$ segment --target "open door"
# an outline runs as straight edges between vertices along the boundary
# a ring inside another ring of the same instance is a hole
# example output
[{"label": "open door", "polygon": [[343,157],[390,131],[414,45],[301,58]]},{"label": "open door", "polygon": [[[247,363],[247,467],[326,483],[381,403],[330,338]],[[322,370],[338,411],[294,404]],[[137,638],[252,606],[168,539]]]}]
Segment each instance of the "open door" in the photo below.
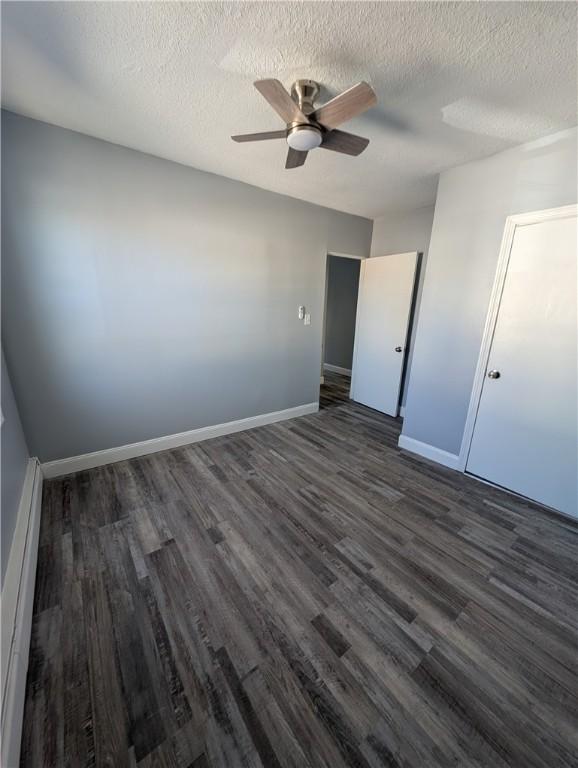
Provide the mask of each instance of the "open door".
[{"label": "open door", "polygon": [[398,416],[400,387],[403,369],[417,262],[417,251],[367,259],[362,262],[360,278],[351,390],[351,399],[392,416]]}]

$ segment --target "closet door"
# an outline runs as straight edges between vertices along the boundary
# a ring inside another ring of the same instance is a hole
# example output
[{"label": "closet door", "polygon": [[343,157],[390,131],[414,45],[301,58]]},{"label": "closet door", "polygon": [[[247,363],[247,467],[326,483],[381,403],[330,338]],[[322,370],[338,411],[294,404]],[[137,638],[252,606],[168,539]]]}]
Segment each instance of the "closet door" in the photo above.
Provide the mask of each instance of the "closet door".
[{"label": "closet door", "polygon": [[466,469],[471,473],[568,514],[578,515],[577,313],[577,212],[569,207],[567,216],[516,226],[514,233]]}]

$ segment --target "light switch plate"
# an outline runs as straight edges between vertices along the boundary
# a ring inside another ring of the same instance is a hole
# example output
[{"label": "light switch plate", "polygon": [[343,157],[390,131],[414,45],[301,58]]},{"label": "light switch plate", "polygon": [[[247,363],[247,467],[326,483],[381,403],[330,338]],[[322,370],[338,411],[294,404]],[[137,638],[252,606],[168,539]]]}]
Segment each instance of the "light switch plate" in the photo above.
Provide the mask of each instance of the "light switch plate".
[{"label": "light switch plate", "polygon": [[298,318],[299,320],[303,320],[305,313],[305,307],[303,306],[299,306],[298,309]]}]

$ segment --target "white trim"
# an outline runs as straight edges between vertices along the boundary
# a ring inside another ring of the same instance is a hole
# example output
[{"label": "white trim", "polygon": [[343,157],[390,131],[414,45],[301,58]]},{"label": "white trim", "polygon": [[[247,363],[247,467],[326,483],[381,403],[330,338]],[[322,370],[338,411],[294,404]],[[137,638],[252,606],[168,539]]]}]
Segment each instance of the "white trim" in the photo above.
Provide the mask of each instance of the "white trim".
[{"label": "white trim", "polygon": [[351,370],[343,367],[332,365],[333,364],[323,363],[323,369],[327,371],[336,373],[351,376]]},{"label": "white trim", "polygon": [[323,375],[323,363],[325,356],[326,330],[327,320],[327,306],[328,294],[329,272],[329,254],[326,254],[325,259],[324,291],[323,300],[323,308],[322,327],[321,344],[319,364],[320,366],[320,375]]},{"label": "white trim", "polygon": [[431,445],[422,442],[401,434],[399,438],[398,443],[399,448],[406,450],[410,452],[421,456],[455,470],[458,470],[459,456],[448,452]]},{"label": "white trim", "polygon": [[323,385],[324,383],[324,376],[320,376],[320,384]]},{"label": "white trim", "polygon": [[465,472],[469,453],[473,437],[475,424],[494,333],[507,272],[510,255],[517,227],[539,223],[545,221],[565,218],[578,215],[578,205],[574,204],[557,208],[507,216],[498,259],[494,282],[490,298],[488,311],[470,399],[459,456],[458,469]]},{"label": "white trim", "polygon": [[16,768],[19,764],[20,745],[24,710],[24,702],[31,632],[41,510],[42,488],[42,474],[38,460],[32,457],[28,462],[2,593],[2,712],[1,727],[2,755],[1,764],[7,768]]},{"label": "white trim", "polygon": [[405,407],[404,405],[400,405],[399,408],[399,416],[401,417],[405,417]]},{"label": "white trim", "polygon": [[52,478],[116,462],[191,444],[204,440],[237,432],[317,412],[319,408],[319,402],[314,402],[279,411],[272,412],[225,423],[196,429],[121,446],[49,462],[42,464],[42,470],[45,478]]}]

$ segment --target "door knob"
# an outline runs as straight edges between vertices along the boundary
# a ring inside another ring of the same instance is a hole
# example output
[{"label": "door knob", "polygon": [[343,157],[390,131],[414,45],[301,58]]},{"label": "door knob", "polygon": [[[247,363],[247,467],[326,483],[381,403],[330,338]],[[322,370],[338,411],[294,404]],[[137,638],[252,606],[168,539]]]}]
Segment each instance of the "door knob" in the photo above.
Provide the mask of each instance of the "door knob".
[{"label": "door knob", "polygon": [[395,346],[395,351],[399,353],[403,352],[402,351],[402,347],[401,346],[397,346],[396,348]]},{"label": "door knob", "polygon": [[489,379],[496,379],[500,378],[501,374],[498,370],[490,370],[487,375]]}]

